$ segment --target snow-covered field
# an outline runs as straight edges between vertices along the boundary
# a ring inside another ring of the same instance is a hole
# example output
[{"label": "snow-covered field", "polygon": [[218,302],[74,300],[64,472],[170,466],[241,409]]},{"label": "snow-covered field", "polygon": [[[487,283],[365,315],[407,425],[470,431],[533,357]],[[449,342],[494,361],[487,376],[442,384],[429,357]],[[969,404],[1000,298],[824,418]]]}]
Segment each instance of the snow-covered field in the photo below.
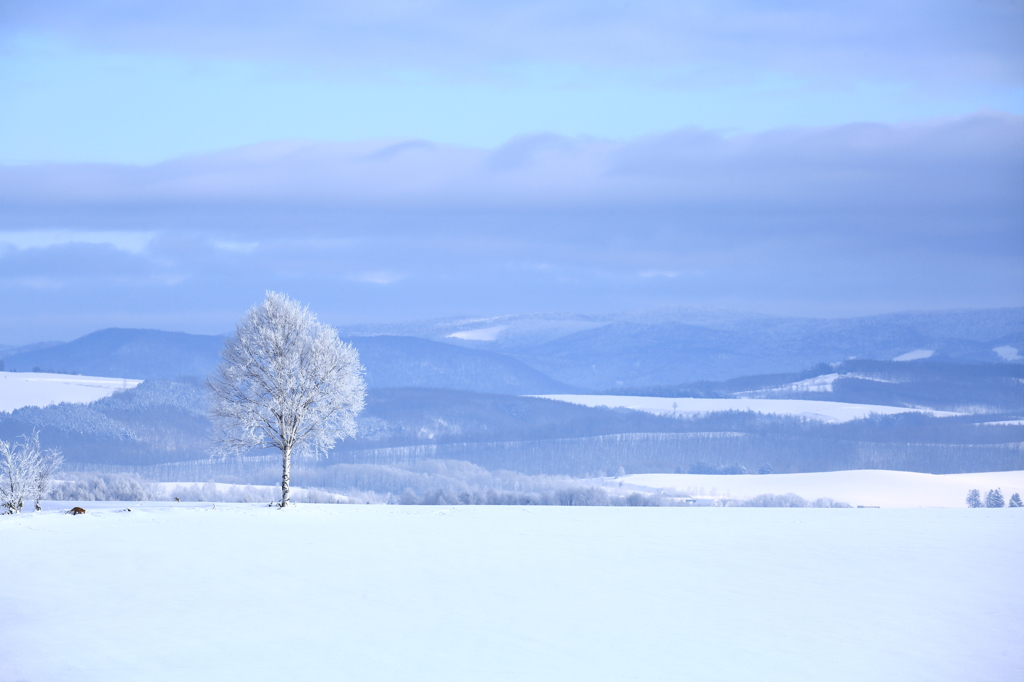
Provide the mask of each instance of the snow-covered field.
[{"label": "snow-covered field", "polygon": [[823,497],[854,505],[900,508],[942,507],[963,508],[968,490],[979,489],[983,498],[987,490],[1000,488],[1006,501],[1015,492],[1024,497],[1024,471],[936,475],[920,473],[879,470],[856,470],[816,473],[753,475],[651,474],[635,474],[613,480],[613,487],[620,481],[626,486],[643,492],[663,491],[669,494],[688,494],[693,496],[744,500],[758,495],[794,493],[810,501]]},{"label": "snow-covered field", "polygon": [[659,415],[685,416],[732,410],[741,411],[751,411],[766,414],[793,416],[829,422],[844,422],[876,414],[885,415],[909,412],[921,412],[937,416],[952,416],[956,413],[933,410],[812,400],[750,398],[707,399],[703,398],[676,398],[600,395],[544,395],[540,397],[593,407],[598,406],[635,409]]},{"label": "snow-covered field", "polygon": [[953,510],[544,507],[415,507],[360,505],[305,505],[282,511],[261,506],[89,503],[84,517],[50,512],[0,518],[0,682],[268,680],[452,681],[617,680],[927,682],[1024,679],[1024,509]]},{"label": "snow-covered field", "polygon": [[13,372],[0,372],[0,412],[8,412],[27,406],[37,406],[42,407],[63,402],[72,403],[90,403],[108,396],[119,390],[133,388],[139,384],[140,380],[45,373]]},{"label": "snow-covered field", "polygon": [[[170,499],[179,495],[184,495],[183,499],[195,499],[188,494],[194,492],[205,495],[211,492],[216,494],[201,499],[216,499],[219,495],[233,501],[279,501],[281,496],[281,485],[230,484],[213,482],[181,482],[147,482],[152,486],[158,497]],[[303,501],[305,495],[314,494],[318,496],[317,502],[347,503],[353,500],[346,495],[319,490],[313,491],[302,487],[290,486],[292,499]]]}]

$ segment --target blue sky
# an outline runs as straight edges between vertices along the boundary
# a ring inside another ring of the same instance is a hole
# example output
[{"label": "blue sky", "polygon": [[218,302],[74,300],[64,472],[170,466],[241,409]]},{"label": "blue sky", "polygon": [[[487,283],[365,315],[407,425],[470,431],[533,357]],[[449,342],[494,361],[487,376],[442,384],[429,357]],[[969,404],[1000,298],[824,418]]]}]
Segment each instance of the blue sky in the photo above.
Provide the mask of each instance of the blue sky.
[{"label": "blue sky", "polygon": [[352,140],[412,137],[453,144],[495,146],[515,136],[540,132],[625,139],[690,126],[745,133],[780,127],[834,125],[857,121],[898,122],[994,110],[1024,114],[1021,40],[1024,24],[1020,2],[641,2],[637,3],[587,2],[293,2],[102,2],[97,1],[7,4],[1,79],[7,102],[0,113],[0,147],[3,162],[88,161],[144,163],[275,139]]},{"label": "blue sky", "polygon": [[109,325],[222,331],[267,288],[284,289],[341,323],[447,315],[626,309],[682,304],[814,316],[1024,304],[1024,3],[1017,1],[927,2],[515,2],[123,2],[83,0],[3,5],[0,37],[0,291],[19,324],[0,328],[0,344],[69,337]]}]

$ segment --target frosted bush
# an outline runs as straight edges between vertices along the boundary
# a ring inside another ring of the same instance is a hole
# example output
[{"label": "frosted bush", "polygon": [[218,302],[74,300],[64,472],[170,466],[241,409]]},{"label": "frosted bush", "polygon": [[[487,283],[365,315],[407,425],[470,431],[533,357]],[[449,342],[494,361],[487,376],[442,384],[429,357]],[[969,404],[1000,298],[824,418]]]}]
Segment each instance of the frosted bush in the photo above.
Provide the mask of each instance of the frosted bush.
[{"label": "frosted bush", "polygon": [[26,500],[34,500],[36,511],[41,509],[39,502],[47,493],[51,485],[53,475],[59,468],[63,460],[58,450],[41,450],[38,430],[30,436],[22,436],[22,443],[0,441],[0,508],[3,514],[20,513]]}]

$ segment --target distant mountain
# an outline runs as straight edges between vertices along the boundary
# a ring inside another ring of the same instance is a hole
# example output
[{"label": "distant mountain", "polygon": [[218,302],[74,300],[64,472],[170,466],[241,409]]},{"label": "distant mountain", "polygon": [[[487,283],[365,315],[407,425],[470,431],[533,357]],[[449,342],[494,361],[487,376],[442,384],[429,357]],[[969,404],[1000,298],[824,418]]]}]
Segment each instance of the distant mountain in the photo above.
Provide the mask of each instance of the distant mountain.
[{"label": "distant mountain", "polygon": [[798,371],[820,362],[838,363],[853,358],[889,361],[902,357],[951,362],[1006,362],[997,349],[1008,349],[1005,354],[1024,352],[1024,331],[1013,331],[1013,324],[988,324],[989,333],[1004,332],[985,341],[934,336],[937,325],[921,328],[899,316],[833,320],[754,320],[733,324],[728,330],[669,322],[645,325],[618,323],[579,332],[532,347],[522,348],[514,356],[562,382],[598,389],[632,385],[651,385],[727,379],[735,376]]},{"label": "distant mountain", "polygon": [[348,338],[359,352],[361,361],[366,368],[367,385],[372,388],[416,387],[449,389],[504,394],[536,394],[570,390],[568,386],[556,381],[516,359],[494,352],[464,348],[413,337],[395,336],[374,336]]},{"label": "distant mountain", "polygon": [[[1024,308],[896,314],[840,319],[789,318],[676,308],[655,311],[610,315],[549,314],[439,320],[388,325],[363,325],[339,330],[360,350],[370,387],[424,387],[510,394],[566,392],[570,385],[597,392],[635,386],[667,386],[755,375],[798,372],[822,362],[835,364],[852,359],[922,362],[1024,364]],[[63,371],[143,379],[172,379],[182,376],[205,376],[217,363],[222,337],[139,330],[103,330],[66,344],[14,353],[3,359],[7,369]]]},{"label": "distant mountain", "polygon": [[[413,337],[375,336],[351,338],[367,371],[366,378],[370,388],[401,387],[424,387],[511,394],[557,393],[572,390],[567,385],[553,380],[518,360],[490,351],[470,349]],[[172,380],[183,377],[205,377],[217,366],[224,337],[135,329],[107,329],[55,346],[12,355],[3,360],[8,371],[45,371],[143,379]]]},{"label": "distant mountain", "polygon": [[491,350],[512,356],[556,380],[594,390],[606,390],[622,386],[663,385],[768,373],[796,372],[820,362],[839,362],[852,358],[888,361],[899,358],[952,362],[1024,362],[1024,308],[889,314],[865,317],[836,319],[793,318],[676,308],[637,313],[608,315],[525,315],[482,318],[459,318],[376,327],[367,325],[347,330],[351,334],[397,333],[418,336],[470,348]]},{"label": "distant mountain", "polygon": [[184,376],[205,376],[215,367],[223,341],[223,336],[200,335],[152,330],[111,328],[92,333],[70,342],[50,347],[14,354],[4,359],[6,370],[11,371],[43,371],[73,373],[96,376],[121,377],[136,379],[173,379]]},{"label": "distant mountain", "polygon": [[671,307],[652,311],[606,314],[545,313],[482,317],[461,317],[399,323],[354,325],[342,327],[339,331],[345,336],[398,335],[419,337],[468,347],[485,349],[514,354],[523,350],[579,332],[618,323],[644,325],[672,322],[712,328],[727,328],[731,324],[742,321],[773,318],[764,315],[678,307]]},{"label": "distant mountain", "polygon": [[747,376],[721,381],[703,381],[671,386],[633,387],[607,390],[609,394],[675,397],[729,398],[734,397],[817,400],[906,407],[921,407],[959,412],[1005,414],[1017,418],[1024,417],[1024,363],[993,363],[905,362],[867,360],[849,360],[833,365],[823,363],[802,372]]},{"label": "distant mountain", "polygon": [[851,318],[804,318],[682,307],[667,307],[653,310],[604,314],[547,313],[482,317],[460,317],[398,323],[353,325],[340,328],[342,336],[398,335],[418,337],[509,353],[515,353],[579,332],[611,325],[630,325],[639,327],[667,324],[689,325],[715,330],[736,332],[754,328],[801,331],[850,329],[858,327],[895,328],[913,329],[924,338],[965,340],[982,342],[1008,335],[1024,335],[1024,308],[1009,308],[895,313]]},{"label": "distant mountain", "polygon": [[64,342],[50,341],[52,342],[39,342],[21,346],[10,346],[6,345],[0,346],[0,360],[13,355],[38,350],[59,346],[64,344]]}]

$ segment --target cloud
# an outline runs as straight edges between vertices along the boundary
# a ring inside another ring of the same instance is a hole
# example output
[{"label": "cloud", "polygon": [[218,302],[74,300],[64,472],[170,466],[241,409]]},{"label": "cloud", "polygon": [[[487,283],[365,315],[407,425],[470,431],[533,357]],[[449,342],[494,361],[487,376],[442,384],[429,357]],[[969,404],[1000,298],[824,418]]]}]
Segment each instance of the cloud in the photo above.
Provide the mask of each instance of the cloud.
[{"label": "cloud", "polygon": [[[73,242],[49,246],[10,250],[0,255],[0,280],[50,288],[58,287],[69,283],[101,279],[114,280],[122,282],[143,281],[162,276],[153,269],[147,259],[137,254],[128,253],[109,244],[97,244]],[[0,242],[5,237],[0,233]]]},{"label": "cloud", "polygon": [[372,142],[350,143],[282,142],[256,145],[147,166],[107,165],[36,165],[0,167],[0,199],[8,206],[123,206],[204,207],[242,205],[327,207],[333,209],[385,209],[566,208],[661,207],[759,211],[911,211],[978,210],[1019,215],[1024,172],[1018,160],[1024,156],[1024,116],[981,114],[954,120],[903,125],[857,124],[824,128],[785,129],[735,136],[695,128],[624,142],[547,135],[517,138],[493,150],[414,142]]},{"label": "cloud", "polygon": [[[36,332],[4,343],[60,338],[108,325],[150,319],[169,329],[222,332],[267,289],[288,291],[335,324],[431,317],[560,311],[600,312],[682,304],[790,314],[832,316],[914,309],[1024,305],[1024,117],[986,114],[958,119],[893,126],[866,124],[736,135],[692,128],[623,142],[544,135],[517,138],[493,150],[397,140],[342,144],[295,141],[245,147],[148,166],[59,164],[0,167],[0,239],[14,226],[23,246],[0,252],[0,291],[7,315]],[[153,235],[137,253],[105,243],[56,243],[28,249],[25,235],[117,235]]]},{"label": "cloud", "polygon": [[0,245],[6,244],[18,249],[33,248],[41,248],[70,243],[95,244],[107,244],[117,249],[133,253],[141,253],[155,236],[155,232],[73,230],[65,229],[51,229],[47,230],[5,230],[0,233]]}]

